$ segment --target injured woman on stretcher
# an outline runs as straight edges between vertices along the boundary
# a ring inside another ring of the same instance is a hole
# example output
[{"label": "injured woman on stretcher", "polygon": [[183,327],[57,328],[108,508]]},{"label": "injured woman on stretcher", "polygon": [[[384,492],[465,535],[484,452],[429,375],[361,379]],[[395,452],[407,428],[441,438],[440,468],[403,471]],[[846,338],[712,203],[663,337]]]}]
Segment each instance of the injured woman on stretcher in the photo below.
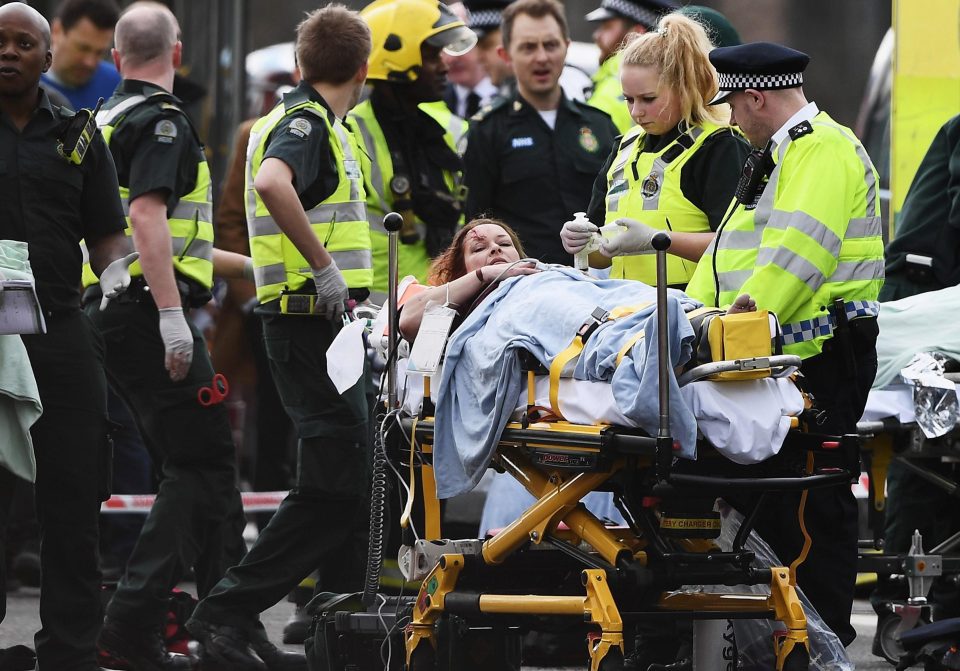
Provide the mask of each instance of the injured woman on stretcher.
[{"label": "injured woman on stretcher", "polygon": [[[657,328],[655,288],[633,280],[594,279],[569,267],[521,261],[522,249],[514,233],[500,221],[474,220],[460,231],[450,248],[435,264],[429,289],[406,291],[399,316],[400,333],[410,342],[416,338],[424,316],[442,305],[457,312],[440,371],[434,376],[432,388],[435,405],[435,461],[438,497],[449,498],[471,490],[483,476],[505,425],[518,411],[526,411],[526,376],[521,373],[521,356],[529,355],[552,373],[537,380],[536,404],[555,416],[577,424],[606,424],[641,428],[655,436],[659,421]],[[792,417],[803,411],[803,396],[789,378],[746,372],[746,381],[703,382],[679,387],[678,376],[694,362],[694,350],[710,349],[705,337],[699,343],[693,325],[717,310],[704,311],[699,302],[672,288],[667,300],[670,364],[670,430],[678,445],[677,457],[695,459],[698,430],[720,451],[737,463],[757,463],[776,453],[790,427]],[[405,405],[409,409],[419,407],[423,387],[416,374],[406,374]],[[754,304],[744,295],[730,311],[763,319],[775,320],[756,313]]]}]

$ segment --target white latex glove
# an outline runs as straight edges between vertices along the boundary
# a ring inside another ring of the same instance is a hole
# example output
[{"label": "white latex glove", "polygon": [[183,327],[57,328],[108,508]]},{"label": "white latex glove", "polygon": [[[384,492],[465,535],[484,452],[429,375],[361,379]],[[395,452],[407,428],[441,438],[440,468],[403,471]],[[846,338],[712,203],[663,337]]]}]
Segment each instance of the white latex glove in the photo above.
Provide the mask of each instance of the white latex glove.
[{"label": "white latex glove", "polygon": [[313,270],[313,275],[317,297],[315,312],[337,323],[341,320],[345,308],[344,304],[348,297],[348,288],[335,262],[331,260],[330,264],[318,270]]},{"label": "white latex glove", "polygon": [[110,300],[126,290],[129,286],[131,279],[129,268],[139,257],[139,252],[134,252],[114,260],[104,269],[100,276],[100,284],[103,295],[99,310],[104,311]]},{"label": "white latex glove", "polygon": [[600,251],[604,256],[611,258],[616,256],[640,254],[653,251],[652,240],[654,235],[660,231],[636,220],[628,218],[620,218],[613,223],[627,229],[612,238],[602,240]]},{"label": "white latex glove", "polygon": [[193,352],[193,336],[185,318],[181,307],[159,308],[159,325],[160,333],[165,349],[165,366],[173,381],[180,381],[186,376],[192,362]]},{"label": "white latex glove", "polygon": [[599,228],[592,223],[579,221],[568,221],[563,225],[560,235],[564,249],[570,254],[574,255],[585,249],[593,234],[598,232]]}]

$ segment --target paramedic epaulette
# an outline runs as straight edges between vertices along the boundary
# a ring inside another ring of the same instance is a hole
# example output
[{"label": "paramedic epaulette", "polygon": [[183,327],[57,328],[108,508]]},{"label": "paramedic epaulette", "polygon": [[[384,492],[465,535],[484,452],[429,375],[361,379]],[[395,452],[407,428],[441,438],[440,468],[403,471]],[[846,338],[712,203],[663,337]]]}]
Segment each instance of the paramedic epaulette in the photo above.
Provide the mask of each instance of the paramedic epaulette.
[{"label": "paramedic epaulette", "polygon": [[812,124],[805,119],[793,127],[789,129],[788,133],[792,140],[796,140],[804,135],[811,134],[813,130]]},{"label": "paramedic epaulette", "polygon": [[507,102],[506,98],[499,97],[490,103],[484,106],[469,119],[477,122],[481,121],[496,110],[502,108]]}]

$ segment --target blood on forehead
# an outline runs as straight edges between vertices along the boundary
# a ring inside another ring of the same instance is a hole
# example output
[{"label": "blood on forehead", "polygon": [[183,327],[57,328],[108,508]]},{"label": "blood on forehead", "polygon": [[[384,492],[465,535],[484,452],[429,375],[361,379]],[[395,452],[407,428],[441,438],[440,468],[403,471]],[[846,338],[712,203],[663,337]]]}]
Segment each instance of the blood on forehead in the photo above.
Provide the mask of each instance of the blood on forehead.
[{"label": "blood on forehead", "polygon": [[468,233],[468,239],[475,240],[479,240],[481,241],[486,240],[486,236],[477,230],[477,228],[472,228]]}]

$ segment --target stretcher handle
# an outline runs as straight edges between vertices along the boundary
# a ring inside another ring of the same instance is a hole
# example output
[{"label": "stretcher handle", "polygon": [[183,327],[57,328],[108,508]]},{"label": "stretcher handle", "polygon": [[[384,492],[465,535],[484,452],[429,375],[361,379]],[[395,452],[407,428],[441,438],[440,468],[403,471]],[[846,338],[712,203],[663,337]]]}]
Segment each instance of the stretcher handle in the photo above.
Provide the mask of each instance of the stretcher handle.
[{"label": "stretcher handle", "polygon": [[383,219],[383,225],[388,235],[388,330],[387,371],[388,389],[387,396],[388,412],[398,408],[398,403],[396,387],[396,372],[397,348],[399,344],[397,295],[399,279],[398,274],[399,232],[403,224],[403,218],[398,212],[388,212]]},{"label": "stretcher handle", "polygon": [[685,372],[678,378],[678,384],[682,387],[690,383],[711,375],[726,372],[745,371],[771,368],[771,377],[782,377],[800,366],[802,359],[797,355],[774,355],[773,356],[759,357],[712,362],[700,365]]},{"label": "stretcher handle", "polygon": [[654,235],[651,242],[656,254],[658,341],[658,360],[659,422],[657,438],[657,479],[664,480],[668,478],[672,456],[673,442],[670,433],[669,406],[669,379],[670,369],[667,303],[667,264],[666,253],[672,241],[668,233],[660,231]]},{"label": "stretcher handle", "polygon": [[[720,492],[731,490],[735,492],[744,491],[795,491],[848,484],[853,476],[850,471],[844,470],[833,473],[809,475],[798,477],[740,478],[719,477],[684,474],[675,474],[670,476],[667,486],[690,486]],[[654,494],[662,490],[663,484],[654,486]]]}]

